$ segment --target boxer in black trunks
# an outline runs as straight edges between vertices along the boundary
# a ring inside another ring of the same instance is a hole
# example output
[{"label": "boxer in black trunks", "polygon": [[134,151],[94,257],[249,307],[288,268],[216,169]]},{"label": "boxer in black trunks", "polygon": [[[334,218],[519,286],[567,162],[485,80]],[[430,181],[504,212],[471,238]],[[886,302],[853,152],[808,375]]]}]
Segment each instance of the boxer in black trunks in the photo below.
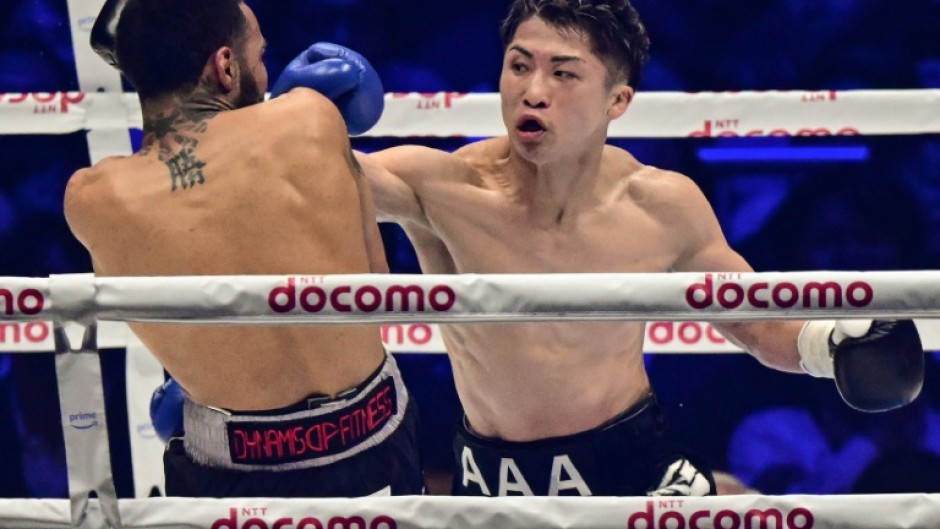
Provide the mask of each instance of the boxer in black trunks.
[{"label": "boxer in black trunks", "polygon": [[[235,275],[269,274],[318,275],[388,272],[372,200],[350,148],[348,131],[373,125],[381,112],[383,88],[368,64],[331,45],[312,45],[279,76],[270,101],[263,101],[268,75],[261,57],[266,44],[252,10],[240,0],[108,0],[92,31],[93,47],[132,82],[141,100],[144,136],[140,150],[131,156],[108,158],[73,175],[65,195],[65,214],[71,229],[91,254],[96,274],[104,276]],[[171,441],[165,459],[167,495],[265,497],[419,494],[424,490],[415,430],[415,406],[402,383],[394,360],[384,352],[378,325],[322,326],[214,326],[131,324],[133,330],[186,391],[185,436]],[[322,94],[343,98],[336,104]]]},{"label": "boxer in black trunks", "polygon": [[[499,97],[507,135],[471,143],[452,153],[409,145],[358,156],[374,193],[380,220],[399,223],[410,237],[424,273],[551,273],[752,272],[750,265],[730,247],[704,194],[688,176],[643,164],[625,150],[606,144],[608,127],[629,109],[647,57],[649,39],[636,11],[627,0],[513,0],[502,28],[504,51]],[[455,446],[455,494],[709,494],[715,491],[707,470],[675,448],[649,395],[653,393],[643,360],[644,325],[640,322],[570,322],[530,323],[510,321],[498,324],[443,324],[442,337],[452,363],[457,390],[466,416]],[[834,379],[848,404],[870,412],[903,406],[918,395],[924,379],[924,353],[912,321],[716,322],[716,326],[727,338],[773,369]]]},{"label": "boxer in black trunks", "polygon": [[334,396],[312,396],[294,405],[274,410],[239,412],[218,410],[186,399],[184,415],[185,436],[170,439],[164,459],[166,471],[166,489],[177,496],[243,497],[258,496],[281,497],[315,497],[419,494],[423,487],[415,445],[417,422],[416,404],[405,389],[393,358],[389,357],[379,370],[358,386]]},{"label": "boxer in black trunks", "polygon": [[464,421],[459,428],[454,443],[455,457],[461,464],[454,478],[453,490],[460,495],[504,496],[513,494],[548,496],[632,496],[646,494],[661,496],[711,495],[716,489],[710,471],[700,462],[693,463],[676,447],[668,430],[665,416],[654,395],[650,394],[628,410],[595,429],[564,436],[520,442],[508,442],[475,434]]}]

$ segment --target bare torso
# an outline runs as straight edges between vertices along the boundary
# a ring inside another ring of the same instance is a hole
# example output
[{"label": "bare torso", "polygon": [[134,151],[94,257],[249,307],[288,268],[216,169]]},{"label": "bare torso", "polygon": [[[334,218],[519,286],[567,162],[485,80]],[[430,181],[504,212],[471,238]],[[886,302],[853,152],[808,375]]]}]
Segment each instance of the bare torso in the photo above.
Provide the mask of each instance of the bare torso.
[{"label": "bare torso", "polygon": [[[376,269],[366,241],[361,200],[349,161],[347,140],[335,109],[313,96],[290,96],[238,110],[222,112],[205,121],[205,131],[186,134],[196,140],[191,157],[203,163],[203,181],[172,190],[169,166],[159,159],[156,145],[133,156],[107,159],[73,177],[66,195],[66,213],[73,231],[91,253],[97,274],[107,276],[368,273]],[[135,324],[132,328],[198,403],[231,409],[250,410],[287,406],[313,393],[332,394],[360,383],[380,365],[384,354],[376,326],[192,326],[161,324]],[[308,118],[317,125],[292,125]]]},{"label": "bare torso", "polygon": [[[460,170],[412,184],[427,224],[402,223],[415,244],[424,273],[667,272],[680,257],[683,237],[657,214],[647,196],[656,193],[657,179],[682,178],[642,165],[624,151],[607,146],[602,157],[601,169],[592,192],[557,212],[538,212],[508,174],[506,139],[479,142],[456,152]],[[441,331],[453,364],[458,391],[471,427],[480,434],[510,440],[527,440],[571,434],[596,427],[621,413],[651,390],[642,359],[644,328],[642,323],[594,322],[508,323],[500,324],[445,325]]]},{"label": "bare torso", "polygon": [[[407,145],[361,157],[382,219],[401,224],[414,244],[424,273],[533,273],[710,271],[751,272],[746,261],[729,247],[713,211],[701,190],[684,175],[645,166],[624,150],[606,145],[610,123],[624,115],[633,99],[632,78],[623,83],[609,61],[600,58],[590,32],[560,28],[537,15],[521,21],[506,46],[499,84],[501,117],[508,136],[476,142],[453,153]],[[513,323],[449,325],[443,327],[445,345],[452,360],[457,388],[471,428],[480,434],[515,442],[572,434],[594,428],[618,416],[651,390],[642,359],[643,325],[638,323],[577,322]],[[800,371],[796,346],[799,322],[719,323],[719,330],[767,364],[787,371]]]}]

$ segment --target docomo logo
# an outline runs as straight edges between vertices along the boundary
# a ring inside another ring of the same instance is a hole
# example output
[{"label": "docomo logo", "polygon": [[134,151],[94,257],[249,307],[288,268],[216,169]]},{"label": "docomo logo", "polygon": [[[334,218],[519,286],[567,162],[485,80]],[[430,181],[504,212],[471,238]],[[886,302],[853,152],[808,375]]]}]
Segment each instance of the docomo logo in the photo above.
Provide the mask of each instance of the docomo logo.
[{"label": "docomo logo", "polygon": [[51,93],[41,92],[35,93],[0,93],[0,103],[5,101],[12,104],[35,104],[34,112],[39,113],[51,112],[68,113],[70,105],[81,103],[85,98],[85,94],[80,92],[53,92]]},{"label": "docomo logo", "polygon": [[211,525],[209,529],[397,529],[398,525],[394,518],[386,515],[380,515],[370,520],[364,518],[360,516],[335,516],[328,519],[325,523],[315,517],[305,517],[296,521],[290,517],[278,518],[269,523],[256,516],[266,514],[267,508],[241,508],[243,516],[253,516],[239,524],[238,509],[230,508],[228,517],[218,519]]},{"label": "docomo logo", "polygon": [[691,322],[676,323],[672,322],[656,322],[649,325],[647,329],[647,338],[649,342],[658,345],[667,345],[678,341],[686,345],[710,344],[717,345],[723,345],[728,342],[716,329],[707,323]]},{"label": "docomo logo", "polygon": [[859,130],[848,126],[833,130],[825,127],[805,128],[790,130],[779,128],[769,130],[757,129],[742,132],[737,130],[739,119],[727,119],[725,120],[705,120],[701,130],[691,132],[688,137],[693,138],[734,137],[768,137],[777,136],[781,137],[804,136],[855,136],[861,134]]},{"label": "docomo logo", "polygon": [[425,312],[427,307],[437,312],[445,312],[453,308],[456,301],[456,293],[447,285],[437,285],[428,290],[416,285],[393,285],[383,288],[372,285],[354,287],[350,285],[342,285],[327,287],[321,284],[314,284],[301,289],[296,284],[298,278],[290,277],[286,286],[275,287],[268,295],[269,308],[278,313],[292,312],[298,305],[304,312],[317,313],[325,311],[348,312],[358,311],[368,313],[379,311],[384,312]]},{"label": "docomo logo", "polygon": [[389,345],[426,345],[431,342],[434,337],[434,328],[427,324],[409,324],[407,325],[383,325],[381,329],[381,337],[384,344]]},{"label": "docomo logo", "polygon": [[[853,307],[859,308],[869,306],[874,296],[873,288],[867,283],[859,281],[851,283],[845,288],[838,282],[806,282],[801,289],[797,284],[784,281],[772,285],[766,282],[756,282],[746,288],[734,281],[741,279],[741,274],[706,274],[704,282],[691,285],[686,291],[686,300],[689,306],[696,309],[705,309],[716,303],[723,308],[730,309],[738,308],[746,303],[751,307],[761,309],[774,307],[791,308],[799,304],[805,308],[827,308],[831,299],[833,308],[842,308],[844,302]],[[714,286],[715,281],[726,281],[716,288]]]},{"label": "docomo logo", "polygon": [[39,290],[31,288],[25,289],[17,293],[5,288],[0,288],[0,303],[3,303],[4,314],[12,315],[18,312],[24,315],[35,315],[42,311],[45,304],[45,299],[43,295]]},{"label": "docomo logo", "polygon": [[4,323],[0,324],[0,344],[18,344],[22,343],[24,337],[26,342],[33,343],[43,343],[50,335],[50,325],[45,322],[30,322],[24,325],[16,323]]},{"label": "docomo logo", "polygon": [[[467,93],[453,92],[440,92],[438,93],[415,93],[419,97],[416,108],[421,110],[448,109],[453,107],[456,100],[466,97]],[[395,99],[408,99],[413,93],[393,93],[392,96]]]},{"label": "docomo logo", "polygon": [[[676,511],[655,512],[654,501],[646,501],[646,510],[632,514],[628,519],[626,529],[799,529],[813,529],[815,521],[812,512],[805,508],[800,507],[785,513],[775,508],[763,509],[751,509],[742,514],[736,511],[725,509],[712,514],[712,510],[698,510],[689,515]],[[660,507],[670,508],[676,502],[680,508],[682,500],[659,501]]]}]

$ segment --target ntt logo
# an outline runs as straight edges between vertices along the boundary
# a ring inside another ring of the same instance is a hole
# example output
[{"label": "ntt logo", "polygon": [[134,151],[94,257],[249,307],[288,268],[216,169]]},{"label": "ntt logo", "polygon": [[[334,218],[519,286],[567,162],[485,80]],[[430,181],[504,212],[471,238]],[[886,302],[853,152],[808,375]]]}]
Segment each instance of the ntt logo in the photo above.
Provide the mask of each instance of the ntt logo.
[{"label": "ntt logo", "polygon": [[357,311],[366,313],[379,312],[425,312],[429,311],[446,312],[453,308],[456,301],[456,293],[447,285],[436,285],[429,289],[414,285],[392,285],[384,288],[372,285],[355,286],[347,285],[327,286],[321,283],[302,287],[297,285],[297,278],[291,277],[285,286],[279,286],[272,289],[268,297],[269,306],[276,313],[287,313],[299,309],[308,313],[331,312],[350,312]]},{"label": "ntt logo", "polygon": [[797,306],[805,308],[840,308],[846,305],[858,308],[869,306],[875,294],[870,284],[861,281],[853,282],[845,286],[837,282],[807,282],[802,287],[794,283],[784,281],[777,283],[759,282],[745,286],[735,281],[741,279],[741,274],[706,274],[704,282],[691,284],[686,291],[686,300],[689,306],[695,309],[705,309],[715,304],[727,309],[733,309],[743,306],[761,309],[774,308],[791,308]]},{"label": "ntt logo", "polygon": [[[647,501],[645,510],[629,515],[626,529],[813,529],[815,522],[812,512],[805,508],[799,507],[789,511],[782,511],[776,508],[760,509],[750,509],[743,513],[733,510],[725,509],[714,512],[710,510],[699,510],[688,514],[673,510],[657,512],[653,501]],[[675,503],[674,501],[661,501],[659,505]]]}]

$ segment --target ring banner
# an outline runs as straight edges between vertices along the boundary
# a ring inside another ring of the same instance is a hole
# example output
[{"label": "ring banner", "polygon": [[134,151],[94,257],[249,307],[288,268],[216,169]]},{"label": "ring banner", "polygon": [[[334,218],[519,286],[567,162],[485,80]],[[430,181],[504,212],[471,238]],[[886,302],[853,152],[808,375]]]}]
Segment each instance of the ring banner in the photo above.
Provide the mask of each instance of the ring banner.
[{"label": "ring banner", "polygon": [[[508,529],[556,528],[627,529],[695,528],[700,529],[934,529],[940,516],[940,496],[932,493],[855,496],[762,496],[756,495],[671,498],[517,497],[485,498],[430,496],[377,497],[348,499],[202,499],[160,498],[119,501],[124,529],[406,529],[434,528],[465,529],[491,528]],[[6,529],[67,528],[68,514],[63,500],[0,500],[0,525]],[[93,501],[89,511],[94,511],[97,506]]]},{"label": "ring banner", "polygon": [[50,278],[0,277],[0,321],[38,321],[51,319],[48,314],[50,310],[49,303],[50,295]]},{"label": "ring banner", "polygon": [[[681,353],[686,354],[717,354],[742,353],[741,349],[725,338],[710,323],[695,321],[676,322],[666,321],[655,321],[646,323],[646,333],[643,352],[653,354]],[[381,329],[381,337],[386,350],[392,353],[417,354],[442,354],[446,352],[439,325],[420,323],[384,324]],[[46,353],[54,350],[51,338],[51,324],[47,322],[31,322],[27,323],[0,323],[0,351],[21,353]],[[101,349],[120,349],[139,341],[123,322],[100,322],[98,338]],[[915,319],[915,323],[919,331],[924,348],[928,351],[940,351],[940,322],[935,320]]]},{"label": "ring banner", "polygon": [[[940,132],[940,89],[909,89],[901,90],[698,92],[639,92],[627,114],[610,125],[609,137],[680,138],[809,136],[818,137],[871,135],[931,134]],[[86,130],[115,130],[142,127],[142,119],[136,93],[87,92],[0,93],[0,134],[63,134]],[[507,134],[500,112],[500,96],[496,93],[437,92],[433,93],[390,93],[385,95],[385,109],[380,120],[365,136],[372,137],[490,137]]]},{"label": "ring banner", "polygon": [[[608,133],[611,138],[710,138],[714,137],[839,136],[940,133],[940,114],[931,110],[940,106],[940,89],[925,90],[773,91],[708,92],[689,93],[673,92],[638,92],[625,117],[611,122]],[[409,136],[476,137],[500,136],[507,133],[501,117],[499,94],[441,92],[427,94],[409,93],[387,94],[382,118],[367,136],[405,137]]]}]

